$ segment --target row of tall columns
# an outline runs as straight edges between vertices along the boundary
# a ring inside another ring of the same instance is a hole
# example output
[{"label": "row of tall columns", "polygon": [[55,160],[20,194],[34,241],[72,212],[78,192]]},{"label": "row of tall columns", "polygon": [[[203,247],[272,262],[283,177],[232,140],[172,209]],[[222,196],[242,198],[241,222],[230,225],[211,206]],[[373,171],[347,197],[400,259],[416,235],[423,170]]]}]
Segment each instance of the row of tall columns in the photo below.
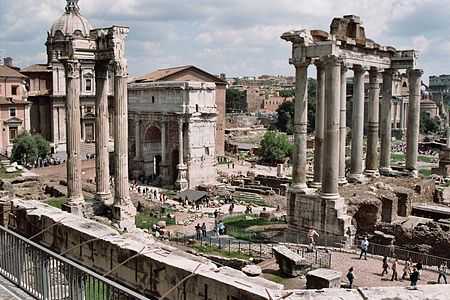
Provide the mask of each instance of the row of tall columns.
[{"label": "row of tall columns", "polygon": [[112,204],[112,196],[110,188],[109,175],[109,153],[108,149],[109,135],[109,123],[108,100],[108,85],[107,81],[108,67],[108,62],[100,61],[96,63],[95,73],[96,82],[95,123],[95,148],[96,158],[95,162],[96,166],[96,190],[95,199],[102,201],[108,204]]},{"label": "row of tall columns", "polygon": [[66,75],[66,129],[67,175],[68,202],[67,207],[70,212],[80,215],[82,214],[82,204],[84,200],[82,191],[81,170],[80,141],[81,137],[80,122],[80,101],[79,97],[80,93],[80,68],[81,66],[78,60],[65,60],[64,64]]},{"label": "row of tall columns", "polygon": [[321,186],[322,178],[322,170],[323,150],[324,129],[325,99],[325,70],[323,62],[319,61],[315,62],[317,73],[317,98],[316,102],[315,123],[314,156],[314,178],[311,187],[315,188],[319,188]]},{"label": "row of tall columns", "polygon": [[127,81],[127,66],[125,60],[118,60],[114,62],[114,134],[115,180],[114,201],[112,210],[114,219],[118,222],[120,227],[125,228],[135,227],[134,217],[136,213],[136,209],[131,202],[129,194],[128,161],[128,116]]},{"label": "row of tall columns", "polygon": [[294,130],[293,169],[293,179],[291,188],[295,191],[300,191],[307,188],[307,179],[306,175],[307,169],[307,105],[307,69],[309,65],[309,61],[307,62],[298,62],[294,63],[296,71],[296,84],[295,101]]},{"label": "row of tall columns", "polygon": [[380,171],[384,171],[387,172],[391,171],[391,167],[390,163],[391,157],[391,126],[392,106],[391,102],[392,98],[392,87],[393,75],[394,73],[392,69],[388,69],[383,72],[383,90],[381,107],[380,120],[380,136],[381,140],[380,153]]},{"label": "row of tall columns", "polygon": [[414,175],[418,175],[417,165],[418,149],[419,126],[420,114],[421,85],[421,76],[424,71],[417,69],[408,70],[409,93],[408,116],[407,122],[406,137],[406,169],[410,171]]},{"label": "row of tall columns", "polygon": [[346,166],[345,162],[345,158],[346,152],[345,154],[346,146],[346,133],[347,135],[346,126],[346,76],[347,68],[344,66],[341,67],[340,90],[340,105],[339,132],[340,136],[339,141],[339,184],[346,184],[347,182],[345,171],[345,166]]},{"label": "row of tall columns", "polygon": [[332,159],[339,157],[340,149],[339,145],[340,141],[340,113],[341,92],[340,94],[341,68],[341,62],[335,56],[327,56],[325,59],[325,106],[326,108],[324,118],[324,139],[323,150],[327,157],[328,158],[323,160],[322,173],[322,198],[333,199],[339,198],[338,188],[339,166],[339,159]]},{"label": "row of tall columns", "polygon": [[365,70],[360,66],[357,65],[353,67],[354,75],[353,97],[352,120],[352,129],[351,152],[351,168],[349,177],[355,180],[361,180],[363,176],[363,167],[362,163],[363,155],[363,145],[364,123],[364,74]]},{"label": "row of tall columns", "polygon": [[369,73],[369,91],[368,114],[368,127],[367,140],[366,163],[366,168],[365,172],[368,174],[373,174],[378,172],[378,143],[379,121],[379,94],[378,71],[376,68],[370,68]]}]

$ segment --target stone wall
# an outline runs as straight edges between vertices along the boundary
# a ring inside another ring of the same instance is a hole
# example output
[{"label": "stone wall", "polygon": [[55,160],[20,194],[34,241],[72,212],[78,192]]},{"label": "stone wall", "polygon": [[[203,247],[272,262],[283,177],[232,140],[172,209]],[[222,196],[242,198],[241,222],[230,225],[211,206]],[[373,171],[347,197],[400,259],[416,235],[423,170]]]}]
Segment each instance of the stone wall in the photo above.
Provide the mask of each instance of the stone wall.
[{"label": "stone wall", "polygon": [[[141,232],[126,233],[121,235],[112,228],[102,224],[75,216],[37,201],[28,201],[14,200],[12,205],[16,208],[22,208],[9,221],[10,228],[25,236],[31,236],[41,231],[45,228],[50,228],[32,240],[45,246],[58,253],[63,252],[73,247],[65,256],[101,274],[105,273],[115,268],[110,277],[114,280],[146,295],[159,297],[195,270],[197,275],[188,280],[164,299],[178,299],[178,294],[184,294],[186,300],[197,299],[245,299],[254,300],[267,299],[266,289],[274,295],[280,292],[282,286],[261,278],[250,278],[241,272],[227,267],[219,268],[209,260],[189,254],[167,245],[157,242],[150,236]],[[118,267],[117,266],[138,253],[142,254]],[[92,241],[81,246],[75,246],[88,240]]]}]

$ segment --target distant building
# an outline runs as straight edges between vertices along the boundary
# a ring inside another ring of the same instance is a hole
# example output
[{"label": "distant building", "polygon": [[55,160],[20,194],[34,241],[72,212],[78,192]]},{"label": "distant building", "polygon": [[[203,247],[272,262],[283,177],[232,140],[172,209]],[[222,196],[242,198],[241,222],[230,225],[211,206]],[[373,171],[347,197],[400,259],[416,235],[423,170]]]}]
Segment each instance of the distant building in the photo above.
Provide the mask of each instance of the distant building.
[{"label": "distant building", "polygon": [[0,65],[0,147],[0,153],[7,155],[11,153],[13,139],[23,130],[30,130],[30,109],[31,103],[27,101],[27,97],[28,97],[25,85],[26,76],[18,72],[12,65],[12,58],[5,58],[5,65]]},{"label": "distant building", "polygon": [[[63,150],[66,142],[66,117],[65,113],[66,99],[66,92],[65,69],[59,59],[66,52],[65,45],[69,39],[78,46],[77,50],[84,54],[84,58],[79,60],[81,65],[80,78],[80,106],[81,116],[80,121],[81,135],[82,141],[95,141],[95,95],[96,91],[94,54],[89,48],[91,44],[90,33],[92,27],[89,21],[82,16],[77,1],[68,0],[65,11],[53,24],[47,34],[47,40],[45,44],[47,49],[47,64],[34,64],[23,69],[21,73],[26,75],[30,91],[28,100],[33,103],[31,111],[31,131],[39,133],[48,140],[52,141],[57,149]],[[112,138],[113,92],[113,70],[108,70],[107,80],[109,88],[108,92],[110,123],[110,135]]]},{"label": "distant building", "polygon": [[225,104],[225,94],[226,82],[194,66],[184,66],[159,70],[134,79],[128,84],[129,118],[130,172],[135,175],[163,181],[163,184],[174,184],[182,190],[195,187],[200,184],[214,182],[216,175],[215,169],[216,157],[224,154]]}]

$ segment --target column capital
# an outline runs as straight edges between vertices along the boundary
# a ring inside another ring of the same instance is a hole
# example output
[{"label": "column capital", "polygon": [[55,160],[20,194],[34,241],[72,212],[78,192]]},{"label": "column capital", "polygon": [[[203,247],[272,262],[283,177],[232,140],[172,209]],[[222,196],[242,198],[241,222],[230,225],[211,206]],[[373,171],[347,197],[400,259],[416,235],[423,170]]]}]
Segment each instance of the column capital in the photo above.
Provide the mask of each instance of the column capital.
[{"label": "column capital", "polygon": [[166,123],[168,120],[168,116],[165,114],[164,113],[161,117],[161,123]]},{"label": "column capital", "polygon": [[393,76],[394,72],[395,74],[395,69],[391,68],[387,68],[389,69],[384,69],[382,73],[384,77],[385,76]]},{"label": "column capital", "polygon": [[315,59],[317,60],[314,60],[313,64],[315,65],[317,69],[324,68],[325,64],[323,60],[319,59]]},{"label": "column capital", "polygon": [[421,77],[423,74],[423,70],[421,69],[408,69],[407,74],[408,72],[408,76],[412,76]]},{"label": "column capital", "polygon": [[336,66],[341,66],[342,62],[343,61],[336,56],[334,55],[328,55],[324,57],[324,63],[327,64],[332,64]]},{"label": "column capital", "polygon": [[354,66],[352,68],[354,72],[361,72],[363,73],[369,70],[369,68],[365,66],[359,65],[352,65]]},{"label": "column capital", "polygon": [[127,77],[128,74],[127,69],[127,64],[125,60],[114,60],[113,65],[114,72],[114,76],[119,77]]},{"label": "column capital", "polygon": [[107,75],[109,66],[109,62],[105,61],[96,61],[95,66],[95,74],[96,78],[103,79],[107,79]]},{"label": "column capital", "polygon": [[81,65],[78,60],[64,60],[63,63],[66,73],[66,77],[69,78],[78,78],[80,77],[80,73]]},{"label": "column capital", "polygon": [[303,58],[291,58],[289,61],[289,63],[293,65],[297,68],[298,67],[307,67],[311,64],[311,60],[310,58],[306,58],[302,57]]},{"label": "column capital", "polygon": [[378,75],[379,71],[379,69],[375,67],[370,67],[369,71],[369,75],[373,76],[374,75]]}]

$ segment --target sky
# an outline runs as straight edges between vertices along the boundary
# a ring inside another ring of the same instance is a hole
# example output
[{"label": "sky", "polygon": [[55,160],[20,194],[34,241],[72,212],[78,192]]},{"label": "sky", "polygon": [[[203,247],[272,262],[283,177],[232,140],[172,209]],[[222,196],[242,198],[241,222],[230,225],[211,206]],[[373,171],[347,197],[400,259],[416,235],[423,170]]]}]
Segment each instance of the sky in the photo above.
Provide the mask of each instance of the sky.
[{"label": "sky", "polygon": [[[94,28],[122,25],[130,27],[130,32],[126,40],[126,52],[130,76],[138,76],[163,68],[185,65],[194,65],[213,74],[225,73],[228,77],[269,75],[294,75],[294,67],[287,63],[291,53],[291,44],[280,39],[281,33],[295,29],[320,29],[328,32],[332,18],[350,14],[361,16],[366,36],[381,45],[389,45],[399,49],[415,49],[419,51],[419,67],[424,70],[423,81],[428,84],[428,75],[450,74],[450,1],[426,0],[257,0],[86,0],[79,0],[80,13],[91,22]],[[45,43],[48,31],[56,19],[64,13],[66,0],[0,0],[0,58],[12,56],[15,66],[23,68],[35,63],[46,63]],[[311,65],[308,73],[313,76],[315,72]]]}]

